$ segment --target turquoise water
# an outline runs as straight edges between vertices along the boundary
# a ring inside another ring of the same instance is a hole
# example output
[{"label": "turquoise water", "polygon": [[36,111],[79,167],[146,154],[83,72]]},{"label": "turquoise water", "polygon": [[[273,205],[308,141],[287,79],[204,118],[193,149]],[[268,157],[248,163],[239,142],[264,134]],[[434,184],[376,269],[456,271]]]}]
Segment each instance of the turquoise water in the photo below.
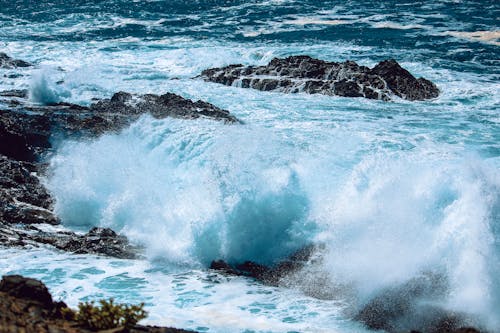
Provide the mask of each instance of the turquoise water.
[{"label": "turquoise water", "polygon": [[[174,92],[191,99],[202,99],[229,110],[246,124],[229,126],[210,121],[156,120],[146,116],[119,133],[84,142],[56,142],[59,150],[50,159],[50,175],[44,180],[57,200],[56,211],[69,229],[85,230],[94,225],[109,226],[146,246],[145,260],[130,261],[69,255],[48,250],[0,250],[0,273],[22,273],[44,280],[54,294],[74,306],[81,300],[111,296],[126,302],[146,302],[150,315],[147,322],[214,332],[363,332],[351,315],[382,289],[402,284],[426,271],[444,275],[448,289],[430,303],[448,310],[463,311],[494,332],[500,328],[500,121],[499,5],[494,1],[442,1],[438,3],[378,1],[273,1],[88,1],[83,4],[78,1],[0,1],[0,47],[9,54],[36,64],[34,69],[2,70],[1,74],[22,74],[14,79],[0,75],[0,89],[28,88],[33,102],[64,101],[87,104],[95,97],[107,97],[120,90],[141,93]],[[289,95],[228,87],[192,79],[206,68],[237,63],[263,65],[275,57],[302,54],[333,61],[354,60],[369,67],[386,58],[394,58],[414,74],[434,81],[443,93],[435,100],[420,102],[397,100],[389,102],[301,94]],[[245,279],[220,276],[205,269],[212,259],[222,258],[233,263],[248,259],[270,264],[310,242],[324,245],[323,259],[287,281],[289,288],[270,288]],[[307,296],[319,293],[333,295],[327,300]]]}]

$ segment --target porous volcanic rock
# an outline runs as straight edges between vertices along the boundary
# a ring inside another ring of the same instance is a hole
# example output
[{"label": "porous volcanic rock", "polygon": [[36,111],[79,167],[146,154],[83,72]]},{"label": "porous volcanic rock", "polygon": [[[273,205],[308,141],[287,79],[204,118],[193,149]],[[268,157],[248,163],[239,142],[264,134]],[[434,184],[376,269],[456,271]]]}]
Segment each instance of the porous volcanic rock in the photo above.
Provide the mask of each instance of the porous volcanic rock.
[{"label": "porous volcanic rock", "polygon": [[416,78],[392,59],[383,61],[371,69],[365,66],[361,66],[352,61],[346,61],[341,63],[324,61],[307,56],[291,56],[286,58],[275,58],[268,64],[264,66],[244,66],[240,64],[204,70],[200,76],[203,80],[244,88],[251,88],[266,91],[277,91],[287,93],[297,93],[301,92],[313,94],[335,95],[347,97],[363,97],[388,101],[395,96],[412,101],[429,99],[438,97],[439,91],[435,84],[424,78]]}]

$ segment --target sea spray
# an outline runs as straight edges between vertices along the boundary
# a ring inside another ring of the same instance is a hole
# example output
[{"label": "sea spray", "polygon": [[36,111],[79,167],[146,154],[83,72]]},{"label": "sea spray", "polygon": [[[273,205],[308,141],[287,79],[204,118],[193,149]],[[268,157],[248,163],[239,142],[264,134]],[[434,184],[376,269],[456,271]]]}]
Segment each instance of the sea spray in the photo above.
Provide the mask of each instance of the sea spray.
[{"label": "sea spray", "polygon": [[[500,175],[498,170],[478,161],[477,156],[446,159],[423,155],[394,153],[392,157],[377,154],[369,156],[356,166],[329,210],[331,214],[325,222],[331,227],[317,237],[328,246],[323,268],[329,272],[333,286],[341,285],[354,291],[360,309],[381,293],[406,284],[423,274],[432,274],[438,277],[441,287],[433,286],[412,296],[411,289],[402,288],[398,296],[416,308],[411,313],[405,314],[400,309],[394,310],[412,318],[414,327],[422,327],[433,315],[424,315],[425,310],[416,306],[421,303],[454,312],[471,314],[475,320],[471,323],[489,322],[490,328],[499,327],[494,315],[499,303],[498,252],[495,247],[499,240],[499,234],[494,232],[498,215]],[[397,316],[400,330],[411,329]],[[397,304],[402,301],[391,296],[392,303]],[[417,313],[424,322],[418,323]]]},{"label": "sea spray", "polygon": [[[314,226],[307,219],[309,203],[294,165],[294,151],[274,138],[272,132],[237,126],[228,126],[208,121],[160,120],[145,117],[119,135],[106,135],[93,142],[65,142],[51,162],[53,176],[48,180],[48,186],[57,198],[56,210],[68,226],[86,228],[95,225],[107,226],[123,232],[133,240],[146,244],[152,256],[164,256],[174,262],[196,262],[208,265],[210,261],[219,258],[234,262],[253,260],[268,264],[273,263],[305,245],[313,234]],[[285,154],[281,157],[271,155],[277,145]]]},{"label": "sea spray", "polygon": [[[47,179],[65,226],[86,231],[93,225],[108,225],[147,245],[146,260],[127,261],[68,254],[45,249],[0,249],[0,270],[43,279],[56,297],[75,307],[79,301],[112,297],[131,303],[147,302],[151,325],[173,325],[202,332],[364,332],[358,314],[379,298],[392,310],[406,304],[413,313],[402,320],[423,332],[424,307],[432,314],[462,310],[492,332],[499,332],[500,220],[498,176],[500,168],[498,49],[494,41],[475,37],[493,36],[498,29],[498,1],[429,2],[420,7],[409,1],[347,2],[259,0],[224,3],[201,0],[196,4],[178,1],[137,2],[114,0],[112,6],[83,2],[56,3],[50,0],[23,3],[4,1],[0,9],[0,37],[4,53],[30,61],[42,69],[0,69],[0,90],[29,89],[42,96],[35,103],[69,102],[87,105],[120,91],[143,93],[173,92],[189,98],[205,100],[230,111],[247,124],[237,129],[200,121],[154,121],[146,118],[122,133],[83,142],[62,142],[53,153]],[[195,79],[204,69],[232,64],[263,65],[273,58],[302,54],[329,61],[353,61],[371,67],[383,59],[394,58],[412,73],[435,81],[443,92],[438,99],[423,103],[385,103],[327,96],[271,93],[216,85]],[[294,248],[314,242],[321,250],[305,271],[285,282],[291,289],[268,287],[247,279],[221,276],[205,268],[212,257],[246,261],[245,255],[272,262]],[[65,71],[46,70],[45,80],[32,78],[32,71],[43,72],[45,65],[60,67]],[[277,218],[278,224],[271,234],[264,228]]]},{"label": "sea spray", "polygon": [[51,104],[60,102],[62,98],[68,98],[71,96],[71,92],[58,85],[56,77],[60,76],[59,71],[55,68],[48,66],[44,66],[36,71],[32,76],[30,84],[29,95],[30,100],[36,103],[43,104]]},{"label": "sea spray", "polygon": [[[344,299],[354,313],[389,288],[397,288],[428,274],[439,276],[440,286],[407,300],[411,304],[423,301],[440,309],[469,313],[483,322],[492,321],[491,328],[498,324],[493,313],[498,303],[498,268],[487,264],[497,262],[498,235],[494,231],[500,181],[498,170],[481,161],[475,154],[444,153],[430,142],[425,147],[408,151],[389,148],[365,153],[363,157],[341,167],[334,162],[336,154],[346,154],[340,147],[329,156],[310,152],[308,147],[289,142],[272,129],[256,128],[250,125],[230,126],[203,120],[188,122],[174,119],[156,120],[146,116],[118,135],[107,135],[92,141],[63,143],[51,163],[52,175],[47,182],[57,200],[56,211],[66,224],[73,227],[108,226],[124,233],[132,240],[146,245],[149,255],[171,263],[207,266],[211,260],[221,258],[235,263],[250,259],[267,264],[274,263],[312,241],[324,248],[319,267],[304,269],[305,277],[295,285],[309,294]],[[332,137],[333,142],[324,142],[324,147],[334,147],[337,137]],[[359,140],[346,134],[345,143]]]}]

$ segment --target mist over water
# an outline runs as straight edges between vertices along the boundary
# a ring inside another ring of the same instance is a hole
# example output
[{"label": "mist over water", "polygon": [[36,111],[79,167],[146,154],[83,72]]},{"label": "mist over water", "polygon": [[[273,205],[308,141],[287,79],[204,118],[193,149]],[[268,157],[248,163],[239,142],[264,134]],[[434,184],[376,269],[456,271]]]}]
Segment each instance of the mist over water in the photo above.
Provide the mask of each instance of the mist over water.
[{"label": "mist over water", "polygon": [[[138,93],[176,93],[188,98],[205,100],[229,111],[245,123],[240,125],[226,125],[208,120],[154,119],[146,115],[120,133],[108,134],[92,140],[54,142],[57,148],[49,160],[49,174],[44,181],[56,199],[56,211],[66,227],[84,232],[93,226],[110,227],[145,247],[145,259],[133,261],[67,255],[44,250],[21,252],[0,249],[0,272],[20,273],[42,279],[57,296],[76,306],[79,300],[113,297],[125,302],[146,302],[152,324],[174,325],[209,332],[361,332],[365,329],[352,318],[365,304],[389,291],[414,285],[421,293],[410,302],[423,313],[429,308],[464,313],[474,324],[496,332],[500,327],[500,156],[498,16],[500,9],[496,1],[445,1],[433,4],[416,4],[412,2],[259,1],[218,3],[211,1],[94,1],[84,3],[40,1],[29,6],[6,2],[0,5],[0,46],[10,55],[36,63],[36,69],[2,70],[0,89],[29,89],[31,102],[45,104],[63,101],[87,105],[120,90]],[[332,61],[354,60],[369,67],[384,59],[393,57],[413,74],[435,81],[442,93],[437,99],[423,102],[394,101],[388,102],[316,95],[271,93],[212,84],[193,78],[206,68],[231,64],[264,65],[273,58],[301,54]],[[264,286],[243,278],[223,277],[206,270],[212,259],[223,259],[232,263],[250,260],[271,265],[309,244],[318,245],[318,259],[283,283],[290,288]]]}]

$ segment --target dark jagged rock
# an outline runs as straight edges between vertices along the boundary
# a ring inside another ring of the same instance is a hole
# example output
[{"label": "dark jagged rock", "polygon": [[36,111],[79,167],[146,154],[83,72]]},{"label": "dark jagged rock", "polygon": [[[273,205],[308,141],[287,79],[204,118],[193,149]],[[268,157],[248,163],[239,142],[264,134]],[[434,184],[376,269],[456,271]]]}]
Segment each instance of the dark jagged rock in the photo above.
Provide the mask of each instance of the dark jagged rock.
[{"label": "dark jagged rock", "polygon": [[28,90],[24,89],[14,89],[12,90],[0,91],[0,96],[3,97],[8,97],[27,98],[28,96]]},{"label": "dark jagged rock", "polygon": [[463,332],[464,328],[476,324],[473,319],[462,313],[452,312],[433,305],[431,301],[438,302],[445,296],[447,289],[445,278],[435,274],[425,274],[415,278],[402,285],[384,290],[374,297],[362,307],[355,317],[355,319],[365,324],[369,329],[382,330],[389,332],[405,332],[450,333]]},{"label": "dark jagged rock", "polygon": [[[369,300],[353,317],[371,329],[389,332],[434,333],[478,333],[483,332],[475,328],[478,324],[475,320],[465,314],[448,311],[431,304],[437,303],[444,297],[447,291],[446,279],[439,275],[429,273],[415,278],[400,286],[387,289]],[[272,267],[265,266],[254,262],[247,261],[241,264],[231,265],[222,260],[213,261],[210,268],[230,275],[251,277],[265,284],[284,287],[295,286],[296,279],[304,279],[304,274],[308,274],[310,266],[314,265],[320,258],[322,246],[307,246]],[[317,284],[320,288],[324,285],[319,275],[315,274],[313,280],[304,282],[308,284]],[[325,291],[321,293],[304,291],[309,295],[321,298],[330,292]],[[335,299],[339,296],[331,295],[328,299]],[[342,289],[337,289],[337,293],[342,293]]]},{"label": "dark jagged rock", "polygon": [[227,111],[216,107],[211,104],[201,101],[194,102],[174,94],[134,96],[128,93],[118,92],[110,99],[105,99],[93,104],[89,107],[66,103],[60,103],[44,106],[28,106],[21,104],[9,110],[0,110],[0,153],[17,160],[26,161],[36,161],[42,152],[46,152],[51,146],[50,140],[53,134],[65,137],[77,138],[82,136],[93,137],[107,132],[120,130],[139,118],[143,114],[150,114],[156,118],[174,117],[188,119],[193,119],[202,117],[232,123],[240,122]]},{"label": "dark jagged rock", "polygon": [[422,78],[417,79],[406,70],[401,67],[395,60],[385,60],[376,65],[371,71],[373,73],[378,75],[383,78],[392,92],[398,96],[410,100],[421,100],[438,97],[439,91],[435,85],[429,80]]},{"label": "dark jagged rock", "polygon": [[112,230],[108,228],[93,228],[87,233],[82,235],[68,230],[54,230],[47,228],[42,228],[36,225],[25,225],[21,224],[13,225],[4,223],[0,221],[0,245],[11,247],[28,247],[44,245],[48,245],[58,249],[76,254],[87,254],[104,255],[124,259],[132,259],[137,258],[140,248],[129,243],[126,237],[117,234]]},{"label": "dark jagged rock", "polygon": [[[27,225],[44,223],[59,224],[59,220],[53,212],[53,200],[39,179],[44,174],[46,166],[40,162],[44,156],[51,153],[53,139],[71,139],[94,138],[102,134],[123,129],[144,114],[150,114],[156,118],[174,117],[187,119],[206,118],[232,123],[239,121],[228,112],[203,101],[194,102],[174,94],[154,95],[134,95],[123,92],[117,93],[111,98],[98,101],[89,107],[66,103],[58,103],[42,106],[30,104],[21,99],[26,95],[21,91],[3,92],[10,97],[20,96],[21,100],[11,105],[9,110],[0,110],[0,245],[9,246],[30,246],[38,244],[49,244],[59,249],[77,253],[88,253],[101,254],[123,258],[133,258],[136,248],[131,247],[123,236],[118,236],[108,229],[96,229],[83,236],[69,232],[65,233],[59,231],[47,232],[26,228]],[[13,226],[20,224],[19,229]]]},{"label": "dark jagged rock", "polygon": [[371,99],[390,100],[394,95],[408,100],[422,100],[436,98],[439,94],[439,89],[431,82],[422,78],[417,79],[406,70],[401,67],[395,60],[386,60],[381,62],[372,69],[365,66],[361,66],[351,60],[341,63],[324,61],[305,56],[292,56],[284,59],[274,58],[267,66],[255,66],[231,65],[226,67],[207,69],[202,72],[201,77],[208,81],[245,88],[251,88],[266,91],[278,91],[288,93],[294,93],[303,92],[313,94],[335,95],[349,97],[363,97]]},{"label": "dark jagged rock", "polygon": [[[68,306],[63,302],[54,302],[46,286],[41,282],[37,280],[16,275],[4,276],[0,282],[0,333],[19,333],[23,332],[52,333],[90,333],[92,332],[66,316],[65,312],[69,311]],[[97,331],[103,333],[186,333],[193,332],[174,328],[136,325],[130,328],[119,327],[114,329]]]},{"label": "dark jagged rock", "polygon": [[136,253],[130,245],[126,237],[117,234],[112,230],[108,228],[92,228],[86,235],[76,237],[73,235],[66,240],[57,240],[53,245],[60,249],[78,254],[83,254],[87,253],[96,254],[102,254],[119,258],[136,258]]},{"label": "dark jagged rock", "polygon": [[99,113],[118,113],[132,116],[147,113],[151,114],[153,117],[158,118],[172,117],[190,119],[205,117],[230,123],[240,122],[227,111],[216,107],[209,103],[199,100],[195,102],[175,94],[169,93],[162,95],[158,95],[148,94],[139,96],[135,96],[129,93],[120,92],[113,95],[112,99],[99,101],[90,107],[91,111]]},{"label": "dark jagged rock", "polygon": [[19,275],[11,275],[9,276],[4,276],[0,282],[0,292],[3,292],[11,296],[18,298],[26,299],[38,302],[42,305],[47,309],[52,309],[54,305],[52,298],[48,290],[45,285],[41,282],[37,280],[29,278],[25,278]]},{"label": "dark jagged rock", "polygon": [[0,154],[0,221],[9,224],[19,223],[26,224],[46,223],[58,225],[59,221],[52,211],[53,200],[36,175],[37,165],[29,162],[16,161]]},{"label": "dark jagged rock", "polygon": [[229,264],[223,260],[212,261],[210,268],[231,275],[252,277],[266,284],[273,285],[279,285],[282,279],[299,270],[311,260],[318,247],[312,246],[307,246],[297,251],[288,257],[286,259],[271,267],[267,266],[251,261],[246,261],[242,263],[234,265]]},{"label": "dark jagged rock", "polygon": [[21,60],[14,59],[7,55],[6,53],[0,52],[0,68],[6,68],[25,67],[29,67],[33,65],[25,61]]}]

